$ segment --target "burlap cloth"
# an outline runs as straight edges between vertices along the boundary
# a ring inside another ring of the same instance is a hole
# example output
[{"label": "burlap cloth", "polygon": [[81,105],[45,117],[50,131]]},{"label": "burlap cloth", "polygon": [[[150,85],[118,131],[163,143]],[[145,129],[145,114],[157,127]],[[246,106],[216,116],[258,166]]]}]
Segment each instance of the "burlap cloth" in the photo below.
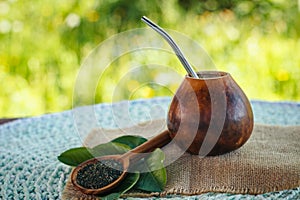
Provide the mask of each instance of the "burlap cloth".
[{"label": "burlap cloth", "polygon": [[[244,146],[233,152],[219,156],[201,158],[197,156],[185,153],[178,159],[167,167],[167,184],[163,193],[144,193],[133,191],[124,195],[125,196],[139,197],[160,196],[164,196],[168,194],[193,195],[209,192],[220,192],[246,194],[258,194],[282,190],[295,188],[300,186],[300,126],[273,126],[256,124],[250,138]],[[150,137],[157,133],[165,128],[165,124],[164,120],[158,120],[141,126],[128,128],[120,130],[106,130],[104,137],[102,129],[93,130],[86,139],[85,145],[91,147],[116,137],[126,134],[141,135],[145,137]],[[75,189],[72,184],[68,181],[62,195],[62,199],[97,199],[92,196],[85,195]],[[175,156],[178,147],[168,147],[164,150],[167,155]]]}]

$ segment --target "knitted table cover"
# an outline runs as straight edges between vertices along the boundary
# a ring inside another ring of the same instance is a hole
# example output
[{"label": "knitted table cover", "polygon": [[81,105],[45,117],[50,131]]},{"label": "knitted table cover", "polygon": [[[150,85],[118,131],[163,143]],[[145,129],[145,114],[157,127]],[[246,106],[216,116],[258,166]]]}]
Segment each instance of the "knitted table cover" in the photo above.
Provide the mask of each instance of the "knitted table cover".
[{"label": "knitted table cover", "polygon": [[[79,132],[82,130],[90,130],[99,126],[109,129],[129,126],[135,123],[140,123],[152,119],[162,119],[166,117],[171,98],[166,97],[162,98],[144,99],[132,101],[127,101],[111,104],[101,104],[77,108],[64,112],[17,120],[0,126],[0,199],[60,199],[63,190],[71,170],[71,168],[61,163],[57,160],[57,156],[62,152],[70,148],[82,146],[82,137]],[[254,118],[256,123],[279,125],[300,125],[300,103],[284,102],[275,102],[251,101],[254,113]],[[195,196],[171,196],[175,199],[300,199],[300,187],[294,189],[256,195],[241,195],[222,193],[207,193]],[[83,122],[88,121],[91,117],[96,119],[97,124],[88,124]],[[84,112],[87,110],[93,110],[93,116],[89,115],[90,112]],[[130,117],[130,124],[125,118]]]}]

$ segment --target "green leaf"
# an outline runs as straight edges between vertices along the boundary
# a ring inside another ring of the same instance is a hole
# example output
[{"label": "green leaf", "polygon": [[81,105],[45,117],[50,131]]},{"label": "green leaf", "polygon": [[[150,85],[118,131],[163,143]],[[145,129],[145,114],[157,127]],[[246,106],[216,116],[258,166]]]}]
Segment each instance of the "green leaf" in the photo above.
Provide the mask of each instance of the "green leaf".
[{"label": "green leaf", "polygon": [[140,136],[126,135],[128,136],[122,136],[115,139],[110,142],[98,145],[93,148],[79,147],[70,149],[64,152],[59,156],[58,155],[58,160],[63,163],[72,166],[76,166],[85,161],[94,157],[98,157],[108,155],[122,154],[137,146],[138,146],[148,140]]},{"label": "green leaf", "polygon": [[124,144],[119,143],[115,142],[111,142],[107,143],[101,144],[93,148],[79,147],[70,149],[64,152],[59,156],[58,155],[58,160],[63,163],[72,166],[76,166],[87,160],[91,159],[91,158],[103,156],[107,155],[111,155],[122,154],[130,150],[130,147]]},{"label": "green leaf", "polygon": [[121,143],[127,145],[132,149],[142,144],[147,141],[147,139],[143,137],[139,136],[131,135],[125,135],[127,136],[122,136],[115,139],[110,142],[116,142]]},{"label": "green leaf", "polygon": [[146,160],[143,164],[145,168],[143,168],[150,172],[142,173],[140,178],[138,182],[135,187],[142,190],[153,192],[159,192],[163,191],[167,181],[167,177],[166,170],[163,164],[163,162],[165,158],[165,156],[162,150],[158,149],[156,149]]},{"label": "green leaf", "polygon": [[128,173],[123,181],[115,188],[111,191],[111,193],[105,196],[101,197],[101,199],[106,200],[113,200],[117,199],[124,193],[131,189],[138,181],[140,177],[140,173],[138,172],[134,172],[136,173]]},{"label": "green leaf", "polygon": [[79,147],[77,148],[73,148],[66,151],[62,153],[58,156],[58,160],[63,163],[67,165],[74,166],[76,166],[85,161],[89,159],[93,158],[93,156],[90,152],[90,149],[85,147]]},{"label": "green leaf", "polygon": [[98,145],[91,149],[91,153],[94,157],[98,157],[108,155],[112,155],[121,154],[125,153],[130,150],[130,147],[125,144],[123,144],[116,142],[110,142],[106,143]]},{"label": "green leaf", "polygon": [[121,195],[121,193],[111,193],[107,195],[99,198],[99,199],[104,200],[115,200],[119,199],[119,198]]}]

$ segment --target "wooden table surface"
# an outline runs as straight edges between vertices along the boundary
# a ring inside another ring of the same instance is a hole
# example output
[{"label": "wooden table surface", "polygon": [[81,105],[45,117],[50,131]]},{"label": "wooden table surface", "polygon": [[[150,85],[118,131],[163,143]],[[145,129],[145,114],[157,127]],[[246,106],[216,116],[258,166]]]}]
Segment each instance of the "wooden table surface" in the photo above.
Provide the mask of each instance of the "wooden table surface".
[{"label": "wooden table surface", "polygon": [[3,118],[1,119],[0,120],[0,125],[5,123],[13,121],[19,118]]}]

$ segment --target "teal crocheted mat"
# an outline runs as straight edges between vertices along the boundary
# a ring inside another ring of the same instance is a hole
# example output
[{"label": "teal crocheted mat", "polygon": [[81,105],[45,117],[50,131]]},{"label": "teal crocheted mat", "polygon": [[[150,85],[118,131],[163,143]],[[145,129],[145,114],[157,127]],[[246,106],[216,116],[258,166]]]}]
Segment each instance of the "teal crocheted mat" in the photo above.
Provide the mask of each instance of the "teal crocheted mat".
[{"label": "teal crocheted mat", "polygon": [[[0,126],[0,199],[60,199],[61,195],[70,172],[70,168],[58,162],[57,157],[61,152],[72,147],[81,146],[82,130],[90,130],[95,127],[113,128],[129,126],[133,124],[153,119],[158,119],[165,118],[171,98],[167,97],[165,98],[157,98],[145,100],[128,101],[112,104],[102,104],[78,108],[69,111],[30,118],[17,120]],[[256,123],[272,124],[277,125],[300,125],[300,103],[283,102],[277,103],[258,101],[251,101],[252,104]],[[294,189],[257,195],[238,195],[222,193],[208,193],[200,195],[187,197],[173,196],[173,199],[278,199],[300,199],[300,187]],[[84,123],[92,120],[95,119],[94,123]],[[129,123],[126,116],[130,116],[130,121]]]}]

